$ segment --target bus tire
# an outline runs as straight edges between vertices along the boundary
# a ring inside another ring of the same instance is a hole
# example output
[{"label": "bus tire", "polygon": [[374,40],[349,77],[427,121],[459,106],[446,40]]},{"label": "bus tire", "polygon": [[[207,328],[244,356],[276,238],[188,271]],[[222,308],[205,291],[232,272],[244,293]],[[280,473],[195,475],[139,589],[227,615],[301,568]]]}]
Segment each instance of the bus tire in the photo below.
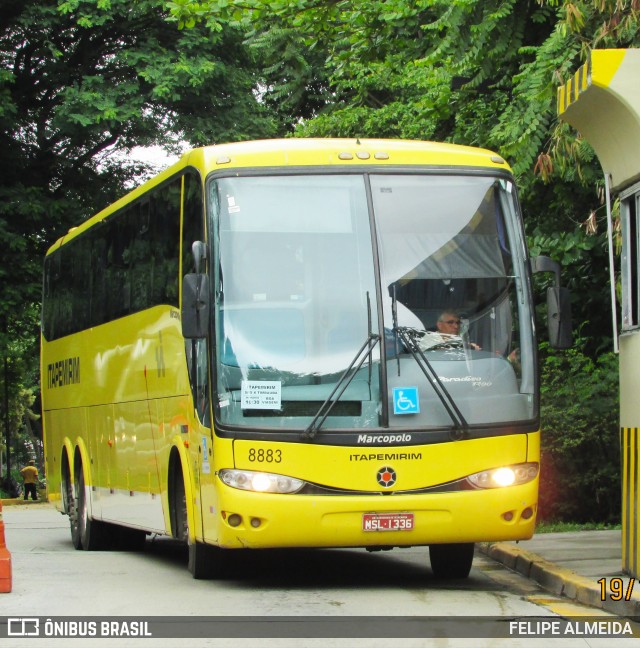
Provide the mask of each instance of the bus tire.
[{"label": "bus tire", "polygon": [[431,567],[435,577],[442,579],[458,579],[467,578],[470,572],[473,560],[475,543],[452,543],[450,544],[444,544],[430,545],[429,548]]},{"label": "bus tire", "polygon": [[74,548],[78,550],[82,550],[82,544],[79,526],[77,500],[75,496],[74,487],[71,481],[68,465],[68,461],[65,454],[65,461],[63,462],[62,489],[64,512],[68,514],[69,518],[71,538]]},{"label": "bus tire", "polygon": [[188,569],[194,579],[206,579],[220,577],[223,573],[222,558],[220,554],[222,550],[216,547],[197,541],[190,541],[189,534],[187,503],[182,471],[175,466],[172,472],[173,494],[172,500],[173,504],[171,516],[172,520],[172,533],[174,538],[186,543],[188,550]]},{"label": "bus tire", "polygon": [[79,524],[77,503],[73,494],[68,496],[68,511],[72,544],[76,550],[82,550],[82,543]]},{"label": "bus tire", "polygon": [[224,575],[223,562],[221,554],[223,550],[217,547],[196,541],[188,544],[188,568],[194,579],[209,579],[218,578]]},{"label": "bus tire", "polygon": [[171,503],[171,529],[173,537],[182,542],[187,543],[189,534],[186,496],[183,477],[179,468],[175,466],[171,472],[171,478],[170,483],[172,484]]},{"label": "bus tire", "polygon": [[75,507],[75,520],[71,520],[72,539],[75,548],[90,551],[100,550],[108,548],[110,537],[107,526],[102,522],[91,519],[89,516],[86,494],[84,472],[81,465],[76,478]]}]

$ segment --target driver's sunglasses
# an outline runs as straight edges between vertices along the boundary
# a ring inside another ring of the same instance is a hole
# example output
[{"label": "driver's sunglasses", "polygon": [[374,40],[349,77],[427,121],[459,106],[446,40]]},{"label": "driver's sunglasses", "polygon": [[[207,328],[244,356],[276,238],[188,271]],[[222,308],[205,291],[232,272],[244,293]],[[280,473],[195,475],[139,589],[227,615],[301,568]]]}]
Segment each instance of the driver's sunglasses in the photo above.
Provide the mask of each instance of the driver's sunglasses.
[{"label": "driver's sunglasses", "polygon": [[451,320],[441,320],[441,322],[442,322],[449,325],[459,325],[461,324],[461,320],[459,319],[453,319]]}]

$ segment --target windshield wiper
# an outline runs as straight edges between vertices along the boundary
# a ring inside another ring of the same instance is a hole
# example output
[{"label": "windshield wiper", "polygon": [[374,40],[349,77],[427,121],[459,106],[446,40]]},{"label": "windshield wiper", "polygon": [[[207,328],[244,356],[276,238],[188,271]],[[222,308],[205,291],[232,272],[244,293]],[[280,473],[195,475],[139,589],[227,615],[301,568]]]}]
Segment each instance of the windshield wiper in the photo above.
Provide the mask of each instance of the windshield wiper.
[{"label": "windshield wiper", "polygon": [[331,393],[321,406],[309,425],[301,434],[301,439],[306,440],[312,440],[324,423],[333,408],[345,392],[354,377],[371,353],[380,339],[380,335],[371,333],[359,350],[349,366],[340,377]]},{"label": "windshield wiper", "polygon": [[444,385],[431,364],[417,342],[417,333],[414,329],[407,327],[402,327],[395,325],[394,332],[412,356],[432,387],[453,422],[454,428],[450,434],[452,440],[459,440],[465,438],[468,432],[468,424],[452,396]]},{"label": "windshield wiper", "polygon": [[367,338],[356,354],[348,367],[338,380],[334,388],[328,397],[323,403],[307,428],[301,433],[300,438],[307,441],[313,440],[332,410],[335,405],[340,399],[357,373],[364,363],[367,358],[369,358],[369,370],[371,376],[371,355],[374,348],[380,340],[380,335],[376,334],[372,332],[371,308],[369,294],[367,291],[368,323],[368,334]]}]

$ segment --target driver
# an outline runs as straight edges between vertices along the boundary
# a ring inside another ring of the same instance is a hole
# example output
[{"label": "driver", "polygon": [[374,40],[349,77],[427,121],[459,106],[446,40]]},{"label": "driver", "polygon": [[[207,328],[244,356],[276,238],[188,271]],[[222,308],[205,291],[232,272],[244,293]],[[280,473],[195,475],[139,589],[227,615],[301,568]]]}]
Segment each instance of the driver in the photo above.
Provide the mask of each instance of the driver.
[{"label": "driver", "polygon": [[[458,314],[452,310],[443,310],[436,323],[437,331],[446,337],[451,336],[457,336],[450,339],[461,339],[460,329],[461,325],[461,320]],[[474,350],[481,350],[481,347],[475,343],[469,341],[468,346]]]},{"label": "driver", "polygon": [[461,318],[454,311],[444,310],[440,315],[436,323],[437,330],[441,333],[455,335],[460,335]]}]

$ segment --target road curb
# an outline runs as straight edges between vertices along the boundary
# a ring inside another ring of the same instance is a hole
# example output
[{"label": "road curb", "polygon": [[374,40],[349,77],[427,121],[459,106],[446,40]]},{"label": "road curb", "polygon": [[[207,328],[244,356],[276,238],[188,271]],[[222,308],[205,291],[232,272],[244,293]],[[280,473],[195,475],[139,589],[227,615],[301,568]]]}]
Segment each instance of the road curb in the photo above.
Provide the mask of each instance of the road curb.
[{"label": "road curb", "polygon": [[601,585],[596,580],[582,576],[571,570],[553,563],[534,553],[520,548],[510,543],[479,543],[478,547],[481,552],[512,570],[518,572],[536,582],[545,589],[558,596],[563,596],[589,606],[601,609],[613,614],[624,617],[640,617],[640,596],[634,592],[628,601],[623,599],[618,601],[611,599],[611,592],[607,592],[603,601]]},{"label": "road curb", "polygon": [[12,506],[28,506],[37,504],[48,503],[48,500],[41,497],[37,500],[25,500],[22,498],[8,498],[0,500],[3,507]]}]

